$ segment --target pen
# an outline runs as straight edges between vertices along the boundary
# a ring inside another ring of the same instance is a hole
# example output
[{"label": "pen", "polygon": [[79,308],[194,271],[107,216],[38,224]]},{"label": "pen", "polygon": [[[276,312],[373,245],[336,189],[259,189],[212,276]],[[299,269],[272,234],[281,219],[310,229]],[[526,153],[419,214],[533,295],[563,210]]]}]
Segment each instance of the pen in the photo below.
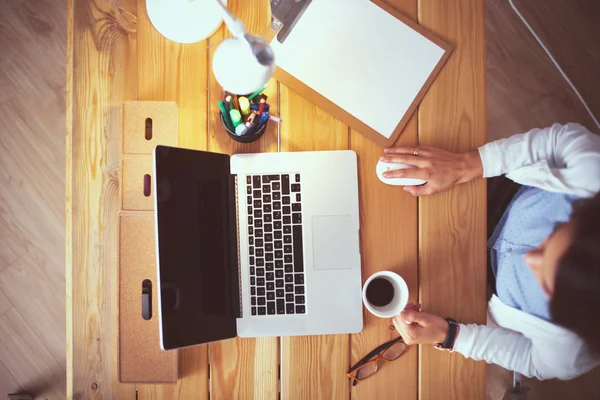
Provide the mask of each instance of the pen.
[{"label": "pen", "polygon": [[231,95],[227,95],[224,102],[226,109],[229,112],[231,110],[232,106],[232,99]]},{"label": "pen", "polygon": [[237,100],[237,95],[234,94],[229,92],[226,92],[226,96],[230,96],[231,98],[231,107],[237,109],[239,109],[238,98]]},{"label": "pen", "polygon": [[269,119],[275,122],[280,123],[282,122],[282,119],[271,115],[270,117],[269,115]]},{"label": "pen", "polygon": [[259,110],[259,114],[260,116],[263,112],[265,107],[266,101],[263,99],[260,100]]},{"label": "pen", "polygon": [[252,99],[260,94],[268,87],[269,83],[266,84],[266,85],[249,96],[248,95],[248,100],[252,100]]},{"label": "pen", "polygon": [[234,128],[228,112],[223,102],[224,101],[219,101],[218,103],[223,119],[225,125],[229,130],[233,130]]},{"label": "pen", "polygon": [[255,120],[257,115],[256,112],[252,112],[248,117],[246,121],[247,122],[251,122],[249,123],[253,124]]}]

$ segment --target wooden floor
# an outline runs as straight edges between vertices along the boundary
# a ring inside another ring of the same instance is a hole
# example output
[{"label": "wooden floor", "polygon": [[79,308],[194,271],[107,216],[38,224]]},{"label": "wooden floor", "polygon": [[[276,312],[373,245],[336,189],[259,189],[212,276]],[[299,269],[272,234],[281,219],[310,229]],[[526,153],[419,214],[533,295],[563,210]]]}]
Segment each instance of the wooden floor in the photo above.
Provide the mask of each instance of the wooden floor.
[{"label": "wooden floor", "polygon": [[[10,392],[29,391],[41,399],[63,399],[65,395],[64,183],[65,175],[65,115],[64,104],[66,28],[66,8],[64,3],[47,0],[0,0],[0,188],[0,346],[0,398]],[[577,121],[593,129],[593,123],[571,90],[515,15],[506,0],[488,0],[488,137],[493,139],[556,122]],[[600,17],[600,2],[593,0],[514,0],[516,4],[548,44],[595,112],[600,116],[600,32],[595,26]],[[600,372],[596,371],[571,383],[527,381],[526,385],[534,388],[529,398],[591,398],[600,391]],[[488,369],[488,399],[501,399],[511,375],[495,366]]]},{"label": "wooden floor", "polygon": [[0,188],[0,312],[0,399],[12,392],[22,390],[34,393],[43,399],[65,399],[65,253],[64,230],[65,178],[65,83],[66,9],[64,3],[48,0],[0,0]]},{"label": "wooden floor", "polygon": [[[547,126],[553,123],[578,122],[594,132],[600,132],[580,101],[537,42],[514,12],[507,0],[487,0],[487,102],[488,140],[498,139],[534,128]],[[597,23],[600,17],[600,2],[596,0],[514,0],[515,5],[553,54],[567,75],[578,89],[598,119],[600,119],[600,32]],[[570,382],[525,380],[524,385],[530,389],[528,400],[597,399],[600,392],[600,367],[591,372]],[[512,384],[512,373],[494,365],[487,367],[487,400],[502,400],[507,387]]]}]

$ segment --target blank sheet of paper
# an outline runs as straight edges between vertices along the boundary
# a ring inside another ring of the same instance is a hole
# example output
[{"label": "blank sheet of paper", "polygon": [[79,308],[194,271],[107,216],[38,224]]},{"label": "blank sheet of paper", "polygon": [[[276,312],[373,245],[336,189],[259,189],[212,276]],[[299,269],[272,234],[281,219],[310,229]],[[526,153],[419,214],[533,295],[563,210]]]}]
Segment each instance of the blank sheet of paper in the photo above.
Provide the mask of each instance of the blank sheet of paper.
[{"label": "blank sheet of paper", "polygon": [[374,4],[367,0],[313,0],[283,44],[274,39],[271,44],[274,50],[278,66],[388,139],[445,53],[442,48]]}]

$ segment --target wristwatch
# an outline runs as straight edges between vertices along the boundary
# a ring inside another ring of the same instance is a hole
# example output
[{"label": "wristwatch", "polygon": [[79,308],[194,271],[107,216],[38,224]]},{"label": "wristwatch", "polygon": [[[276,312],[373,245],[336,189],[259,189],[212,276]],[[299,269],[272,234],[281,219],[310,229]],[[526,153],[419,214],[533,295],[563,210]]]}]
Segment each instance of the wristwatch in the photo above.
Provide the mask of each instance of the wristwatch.
[{"label": "wristwatch", "polygon": [[446,337],[443,343],[439,343],[434,347],[439,350],[452,351],[457,337],[460,329],[460,327],[454,319],[450,318],[446,318],[447,323],[448,321],[449,327],[448,332]]}]

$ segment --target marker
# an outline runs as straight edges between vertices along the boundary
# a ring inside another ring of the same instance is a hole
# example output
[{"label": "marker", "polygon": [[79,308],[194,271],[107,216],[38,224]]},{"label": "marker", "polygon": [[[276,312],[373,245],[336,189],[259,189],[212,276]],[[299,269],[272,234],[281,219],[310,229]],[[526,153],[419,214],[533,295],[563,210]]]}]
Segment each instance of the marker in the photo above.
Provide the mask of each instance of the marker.
[{"label": "marker", "polygon": [[239,97],[239,103],[241,114],[244,116],[248,115],[250,112],[250,103],[248,99],[248,98],[241,96],[243,97]]},{"label": "marker", "polygon": [[263,99],[260,100],[259,111],[259,115],[261,115],[263,113],[266,101]]},{"label": "marker", "polygon": [[268,112],[263,112],[265,113],[261,114],[260,119],[258,125],[261,126],[268,120],[270,116]]},{"label": "marker", "polygon": [[249,96],[248,95],[248,100],[251,100],[260,94],[268,87],[269,83],[267,83],[264,87],[258,90]]},{"label": "marker", "polygon": [[[258,104],[254,104],[254,103],[250,105],[250,110],[253,111],[259,111],[260,107]],[[270,105],[267,103],[266,102],[263,111],[264,112],[268,112],[270,109]]]},{"label": "marker", "polygon": [[246,125],[244,124],[239,124],[235,129],[235,134],[238,136],[242,136],[247,133],[245,132],[248,130]]},{"label": "marker", "polygon": [[237,109],[233,109],[228,113],[230,113],[231,121],[234,128],[241,124],[242,118],[241,114],[240,113]]},{"label": "marker", "polygon": [[261,94],[250,100],[255,104],[259,104],[261,99],[264,99],[265,101],[265,103],[268,99],[268,96],[264,95],[266,94]]},{"label": "marker", "polygon": [[230,116],[223,102],[224,101],[219,101],[218,104],[222,114],[223,120],[227,129],[232,130],[234,129]]},{"label": "marker", "polygon": [[246,124],[245,124],[247,128],[245,132],[245,135],[253,135],[256,131],[256,129],[257,125],[251,122],[246,122]]},{"label": "marker", "polygon": [[224,102],[226,109],[229,112],[231,110],[232,106],[232,97],[231,95],[227,95]]}]

